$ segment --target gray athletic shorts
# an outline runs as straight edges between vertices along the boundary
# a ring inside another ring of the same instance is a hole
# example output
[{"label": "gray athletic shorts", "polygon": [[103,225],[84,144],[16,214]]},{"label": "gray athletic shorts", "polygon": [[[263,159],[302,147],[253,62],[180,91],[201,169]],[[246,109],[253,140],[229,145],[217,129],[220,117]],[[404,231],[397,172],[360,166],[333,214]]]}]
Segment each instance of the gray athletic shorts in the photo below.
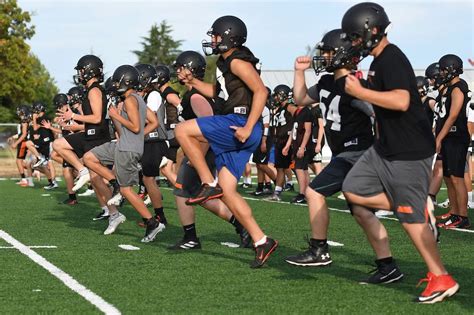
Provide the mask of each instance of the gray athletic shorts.
[{"label": "gray athletic shorts", "polygon": [[[188,198],[195,196],[199,192],[201,185],[201,181],[196,169],[188,164],[189,161],[187,157],[184,157],[178,171],[175,187],[173,191],[174,195],[181,197]],[[216,170],[215,160],[215,156],[212,151],[208,151],[206,155],[206,161],[211,173],[215,174]]]},{"label": "gray athletic shorts", "polygon": [[369,197],[385,192],[391,204],[391,209],[396,215],[400,222],[405,223],[421,223],[426,222],[427,218],[426,205],[433,157],[414,161],[389,161],[382,158],[372,146],[363,154],[347,175],[342,187],[342,191],[352,193],[360,196]]},{"label": "gray athletic shorts", "polygon": [[127,187],[139,184],[139,164],[142,154],[134,152],[120,151],[117,148],[117,142],[108,142],[93,148],[91,151],[103,165],[114,165],[114,168],[117,181],[121,187]]}]

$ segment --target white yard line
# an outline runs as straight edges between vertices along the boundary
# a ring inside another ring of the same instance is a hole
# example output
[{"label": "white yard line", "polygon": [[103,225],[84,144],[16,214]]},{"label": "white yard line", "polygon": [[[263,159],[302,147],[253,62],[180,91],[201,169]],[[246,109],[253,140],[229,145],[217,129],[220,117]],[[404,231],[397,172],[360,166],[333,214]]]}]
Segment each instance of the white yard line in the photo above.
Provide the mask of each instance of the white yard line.
[{"label": "white yard line", "polygon": [[[56,246],[51,246],[47,245],[41,246],[43,245],[40,245],[36,246],[26,246],[31,249],[32,248],[38,249],[36,248],[45,249],[43,248],[50,249],[55,249],[58,247]],[[0,249],[17,249],[13,246],[0,246]]]},{"label": "white yard line", "polygon": [[80,295],[105,314],[116,315],[121,313],[117,308],[107,302],[102,298],[81,284],[69,275],[48,261],[43,257],[27,246],[23,244],[4,231],[0,229],[0,238],[4,240],[36,263],[45,269],[55,277],[57,278],[73,291]]}]

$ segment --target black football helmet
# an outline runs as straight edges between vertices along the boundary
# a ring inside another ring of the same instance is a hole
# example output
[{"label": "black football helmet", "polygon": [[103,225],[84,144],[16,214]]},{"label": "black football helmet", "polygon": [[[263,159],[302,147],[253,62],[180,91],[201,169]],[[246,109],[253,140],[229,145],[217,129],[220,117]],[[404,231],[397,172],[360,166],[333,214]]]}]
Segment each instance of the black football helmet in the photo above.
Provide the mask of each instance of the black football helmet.
[{"label": "black football helmet", "polygon": [[178,56],[173,64],[173,66],[177,72],[180,68],[183,67],[189,70],[193,75],[195,77],[201,80],[203,80],[205,73],[206,65],[206,61],[204,57],[200,53],[193,51],[185,51],[178,55]]},{"label": "black football helmet", "polygon": [[[368,56],[372,49],[376,47],[387,33],[388,27],[391,23],[383,7],[378,4],[370,2],[363,2],[353,6],[344,14],[341,25],[342,30],[344,33],[346,38],[351,41],[359,41],[361,42],[351,48],[356,51],[363,57]],[[373,28],[377,28],[377,34],[372,34]]]},{"label": "black football helmet", "polygon": [[63,93],[58,93],[60,94],[56,94],[53,99],[53,103],[56,108],[60,108],[65,105],[68,105],[69,101],[69,99],[67,95]]},{"label": "black football helmet", "polygon": [[137,89],[139,82],[139,75],[138,70],[134,67],[130,65],[122,65],[117,68],[114,72],[112,76],[112,84],[115,89],[115,92],[119,95],[123,95],[127,90],[132,89]]},{"label": "black football helmet", "polygon": [[33,102],[32,108],[32,112],[37,114],[43,112],[45,112],[46,108],[46,107],[43,102],[38,101],[34,103]]},{"label": "black football helmet", "polygon": [[[205,55],[220,54],[226,52],[232,48],[242,46],[246,42],[247,36],[247,29],[245,23],[237,17],[228,15],[229,16],[223,16],[217,19],[212,25],[206,35],[211,36],[211,41],[202,40],[202,45]],[[218,36],[221,38],[219,42],[212,41],[212,37],[216,37]]]},{"label": "black football helmet", "polygon": [[289,101],[292,97],[292,91],[290,87],[284,84],[280,84],[274,88],[272,95],[272,98],[276,106],[277,105],[284,103],[282,102]]},{"label": "black football helmet", "polygon": [[27,115],[31,112],[31,108],[27,105],[21,105],[16,108],[16,114],[21,120],[24,117],[29,116]]},{"label": "black football helmet", "polygon": [[430,64],[426,69],[425,72],[425,76],[429,81],[430,87],[432,87],[432,89],[438,89],[442,84],[442,78],[440,74],[440,68],[438,62]]},{"label": "black football helmet", "polygon": [[69,105],[74,105],[72,104],[81,103],[82,105],[82,102],[85,96],[85,92],[83,88],[78,86],[73,86],[75,87],[70,88],[67,94],[69,97]]},{"label": "black football helmet", "polygon": [[423,76],[416,76],[416,78],[417,88],[420,95],[422,97],[426,96],[429,91],[429,79]]},{"label": "black football helmet", "polygon": [[79,59],[75,68],[73,68],[77,71],[77,75],[73,76],[75,84],[85,84],[91,79],[95,77],[101,82],[103,81],[103,64],[100,58],[94,55],[85,55]]},{"label": "black football helmet", "polygon": [[447,54],[440,58],[440,60],[438,61],[441,79],[442,84],[448,83],[449,81],[463,73],[463,63],[461,58],[456,55],[452,54]]},{"label": "black football helmet", "polygon": [[[355,59],[348,54],[352,46],[351,42],[344,37],[341,29],[335,29],[325,34],[320,42],[316,46],[316,56],[313,57],[312,65],[317,75],[322,72],[326,71],[329,72],[333,72],[337,69],[345,67],[352,64],[354,65],[358,63],[358,58]],[[324,56],[325,52],[328,55]]]},{"label": "black football helmet", "polygon": [[142,91],[149,87],[152,83],[156,83],[158,78],[158,76],[155,67],[149,64],[137,64],[135,67],[137,70],[139,74],[139,84],[137,89],[138,91]]},{"label": "black football helmet", "polygon": [[157,74],[157,80],[155,85],[159,88],[165,84],[170,81],[171,75],[170,70],[167,66],[163,65],[157,65],[155,69]]}]

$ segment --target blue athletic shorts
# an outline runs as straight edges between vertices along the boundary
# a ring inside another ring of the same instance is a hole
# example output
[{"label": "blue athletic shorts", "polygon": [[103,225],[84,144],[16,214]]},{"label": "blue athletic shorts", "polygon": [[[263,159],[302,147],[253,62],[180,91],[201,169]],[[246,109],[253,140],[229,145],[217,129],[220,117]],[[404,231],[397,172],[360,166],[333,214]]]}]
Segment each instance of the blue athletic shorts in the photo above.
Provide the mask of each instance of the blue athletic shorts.
[{"label": "blue athletic shorts", "polygon": [[203,135],[209,143],[216,157],[216,167],[219,172],[225,166],[235,177],[238,181],[243,173],[246,165],[251,155],[256,149],[260,143],[262,132],[262,123],[257,121],[249,137],[245,143],[241,143],[234,136],[234,130],[229,127],[232,126],[243,127],[247,121],[247,117],[242,115],[234,114],[223,115],[203,117],[195,119]]},{"label": "blue athletic shorts", "polygon": [[275,147],[273,144],[270,151],[269,160],[268,162],[272,164],[275,164]]}]

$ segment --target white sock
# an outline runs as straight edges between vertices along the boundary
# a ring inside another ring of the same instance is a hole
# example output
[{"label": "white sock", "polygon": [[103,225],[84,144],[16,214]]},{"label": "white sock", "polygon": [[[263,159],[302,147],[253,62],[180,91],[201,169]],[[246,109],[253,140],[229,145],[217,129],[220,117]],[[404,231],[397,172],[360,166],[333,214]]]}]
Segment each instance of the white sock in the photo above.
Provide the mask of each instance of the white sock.
[{"label": "white sock", "polygon": [[252,182],[251,177],[245,177],[244,179],[244,183],[247,184],[251,184]]},{"label": "white sock", "polygon": [[469,193],[468,191],[468,202],[472,202],[473,200],[473,194],[471,190]]},{"label": "white sock", "polygon": [[109,210],[107,206],[103,206],[101,209],[103,210],[106,215],[109,214]]},{"label": "white sock", "polygon": [[265,244],[267,240],[267,236],[265,235],[264,234],[263,238],[256,242],[255,242],[254,246],[255,244],[255,247]]},{"label": "white sock", "polygon": [[218,181],[216,177],[212,183],[206,183],[211,187],[216,187]]},{"label": "white sock", "polygon": [[281,186],[275,186],[275,192],[278,193],[282,191],[283,190]]},{"label": "white sock", "polygon": [[80,175],[82,176],[83,175],[87,175],[89,173],[88,169],[84,167],[84,168],[79,171]]},{"label": "white sock", "polygon": [[27,180],[29,184],[32,184],[33,182],[33,178],[32,177],[28,177]]}]

